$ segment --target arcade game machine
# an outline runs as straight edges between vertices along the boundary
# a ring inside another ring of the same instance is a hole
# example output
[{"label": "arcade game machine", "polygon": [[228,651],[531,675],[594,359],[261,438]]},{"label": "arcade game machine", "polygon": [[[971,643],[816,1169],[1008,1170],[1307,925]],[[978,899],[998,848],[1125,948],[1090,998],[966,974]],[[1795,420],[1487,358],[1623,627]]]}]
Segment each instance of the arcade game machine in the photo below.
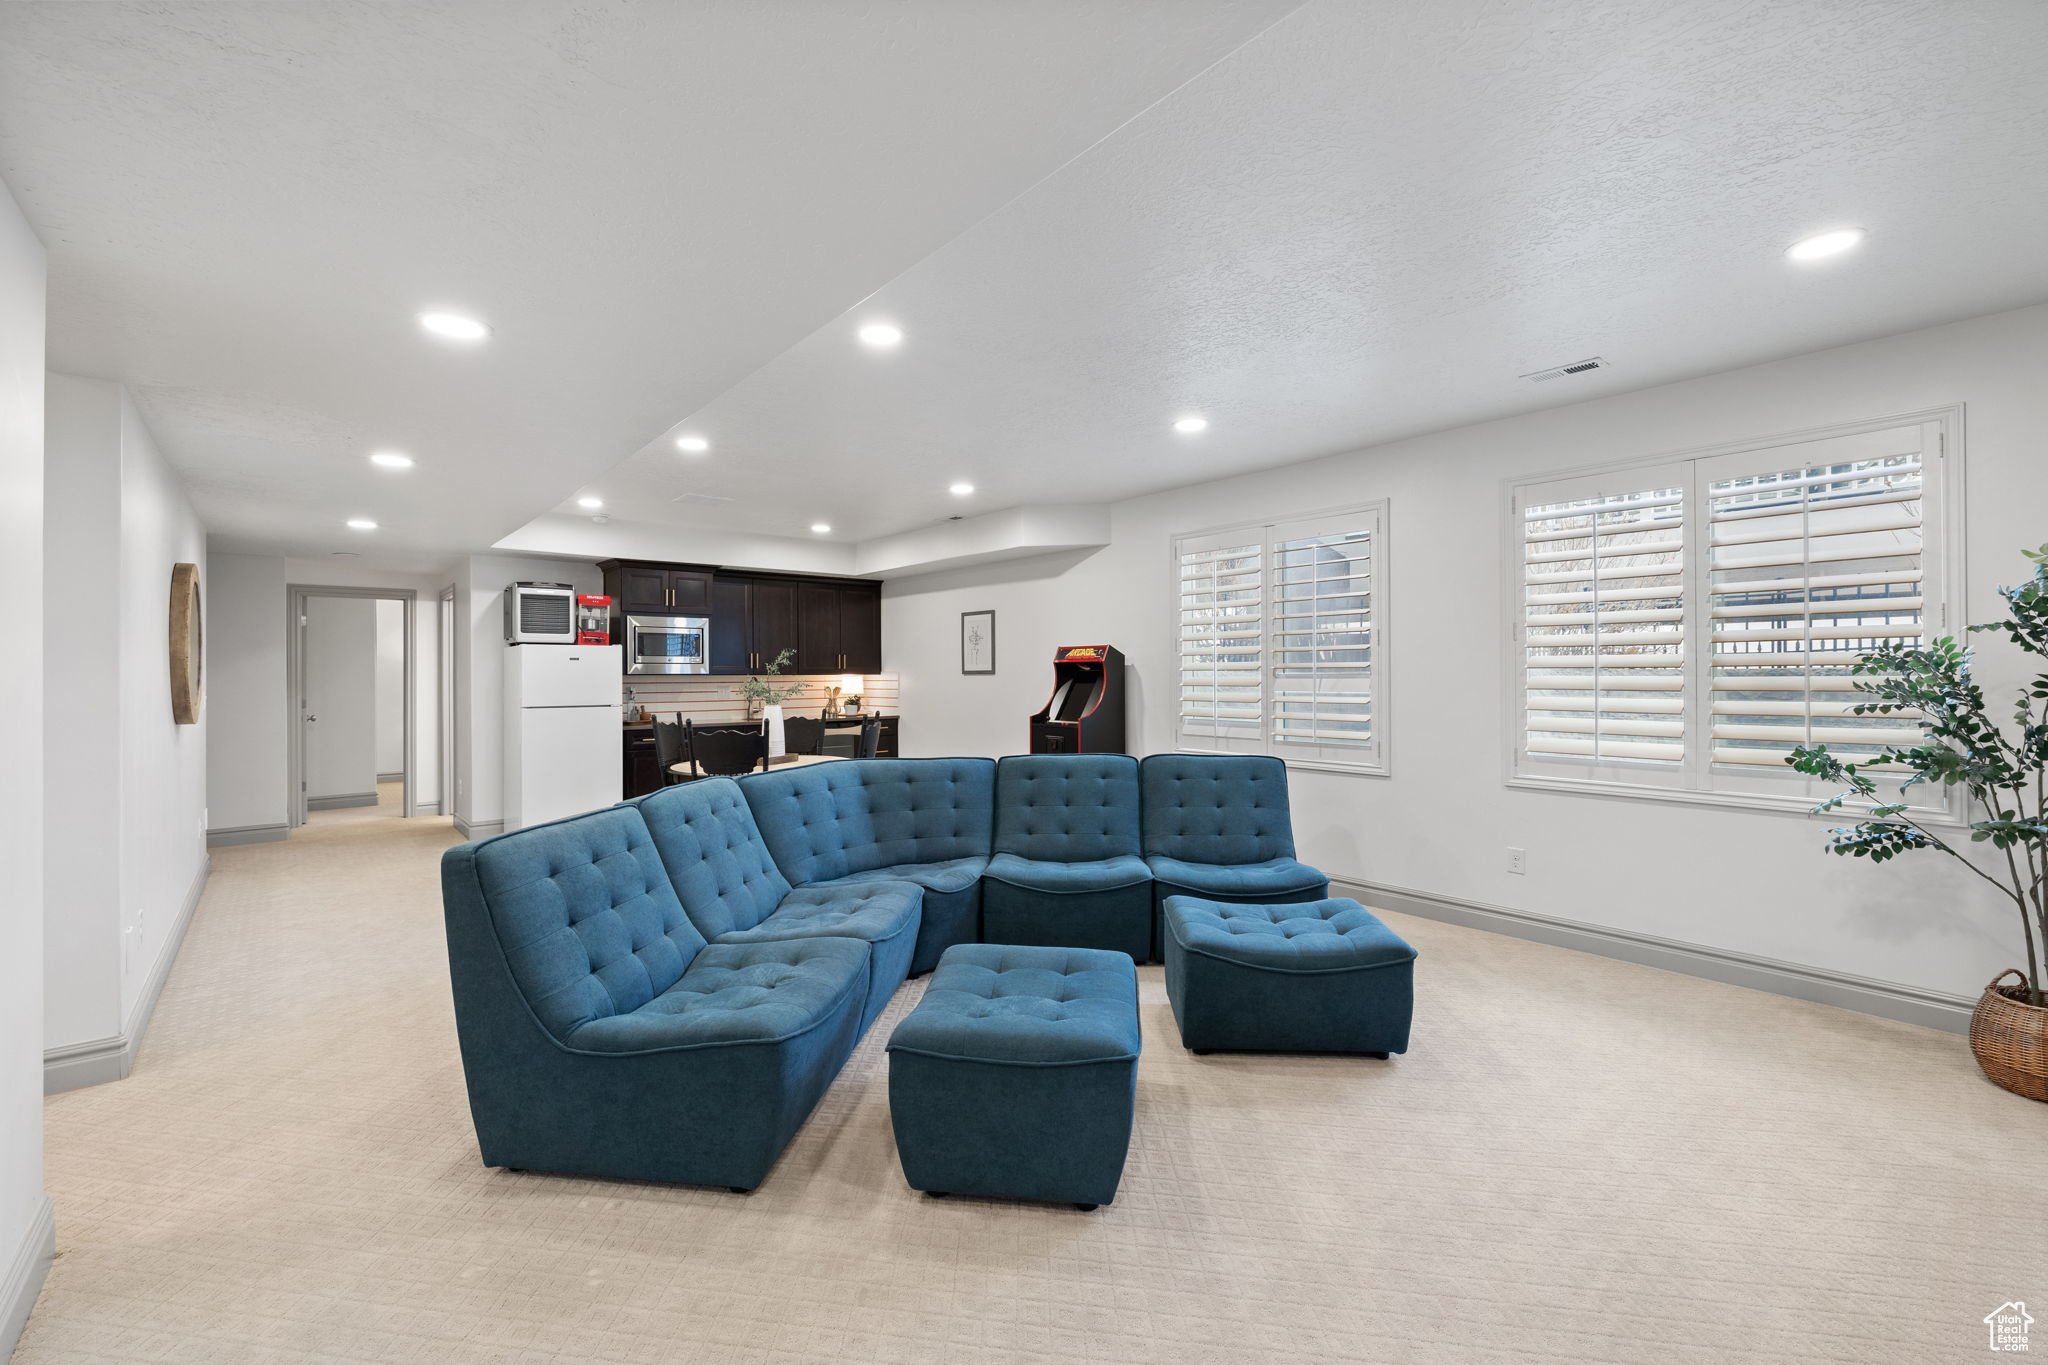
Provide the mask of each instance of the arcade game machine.
[{"label": "arcade game machine", "polygon": [[1124,655],[1114,647],[1105,645],[1058,647],[1054,659],[1055,687],[1048,704],[1030,719],[1030,753],[1125,753]]}]

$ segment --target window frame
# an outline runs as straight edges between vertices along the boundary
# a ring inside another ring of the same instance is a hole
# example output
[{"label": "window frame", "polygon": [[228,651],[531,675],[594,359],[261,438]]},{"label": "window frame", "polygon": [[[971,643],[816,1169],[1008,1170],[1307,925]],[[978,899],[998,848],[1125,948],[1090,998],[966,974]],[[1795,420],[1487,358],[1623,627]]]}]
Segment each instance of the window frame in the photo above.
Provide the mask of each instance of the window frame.
[{"label": "window frame", "polygon": [[[1172,731],[1173,752],[1193,754],[1256,755],[1279,757],[1289,769],[1374,777],[1391,777],[1390,676],[1387,668],[1389,631],[1386,604],[1390,570],[1390,500],[1383,498],[1324,510],[1261,517],[1173,532],[1168,537],[1168,573],[1173,600],[1170,656],[1174,672]],[[1358,762],[1289,755],[1271,740],[1275,645],[1274,548],[1279,539],[1276,528],[1357,518],[1370,537],[1370,601],[1366,617],[1370,641],[1371,759]],[[1257,537],[1260,545],[1261,585],[1260,673],[1262,697],[1258,748],[1222,748],[1201,742],[1210,737],[1185,734],[1181,706],[1182,631],[1180,583],[1183,543],[1239,534]]]},{"label": "window frame", "polygon": [[[1711,785],[1715,765],[1702,759],[1711,743],[1711,717],[1699,701],[1713,690],[1709,666],[1699,663],[1691,628],[1699,604],[1712,595],[1709,479],[1702,472],[1715,462],[1825,440],[1916,425],[1935,428],[1931,470],[1923,467],[1923,565],[1939,575],[1939,595],[1923,609],[1928,639],[1963,630],[1966,603],[1964,513],[1966,499],[1963,404],[1957,404],[1657,454],[1508,477],[1502,480],[1502,525],[1503,681],[1501,704],[1503,781],[1510,788],[1804,815],[1836,789],[1786,771],[1784,792],[1730,790]],[[1683,588],[1689,644],[1684,684],[1687,756],[1671,782],[1592,773],[1592,764],[1543,759],[1550,771],[1528,771],[1524,764],[1527,708],[1524,504],[1559,501],[1550,491],[1569,481],[1594,481],[1638,471],[1654,480],[1657,472],[1683,480]],[[1959,798],[1951,791],[1923,813],[1932,823],[1967,823]],[[1567,771],[1575,765],[1589,770],[1575,777]],[[1863,803],[1851,803],[1843,812],[1852,815]]]}]

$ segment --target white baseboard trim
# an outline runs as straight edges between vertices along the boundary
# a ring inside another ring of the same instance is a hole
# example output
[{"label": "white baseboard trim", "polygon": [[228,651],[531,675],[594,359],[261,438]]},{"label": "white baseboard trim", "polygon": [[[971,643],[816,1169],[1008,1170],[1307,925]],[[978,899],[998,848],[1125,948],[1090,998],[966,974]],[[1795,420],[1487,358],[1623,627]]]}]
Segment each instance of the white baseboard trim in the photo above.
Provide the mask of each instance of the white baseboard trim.
[{"label": "white baseboard trim", "polygon": [[290,828],[284,823],[215,828],[207,831],[207,845],[212,848],[287,840]]},{"label": "white baseboard trim", "polygon": [[30,1315],[54,1258],[56,1248],[54,1210],[50,1199],[44,1198],[22,1241],[8,1260],[4,1278],[0,1278],[0,1362],[10,1358]]},{"label": "white baseboard trim", "polygon": [[415,801],[414,812],[416,816],[437,816],[441,814],[440,802],[437,800]]},{"label": "white baseboard trim", "polygon": [[378,804],[379,796],[376,791],[357,793],[309,797],[305,804],[308,811],[326,810],[373,806]]},{"label": "white baseboard trim", "polygon": [[379,784],[403,781],[406,774],[402,771],[377,774],[376,780]]},{"label": "white baseboard trim", "polygon": [[1558,918],[1352,878],[1333,876],[1332,881],[1369,905],[1677,973],[1966,1035],[1976,1000],[1712,947]]},{"label": "white baseboard trim", "polygon": [[43,1088],[45,1095],[121,1079],[129,1075],[163,989],[210,876],[210,861],[201,865],[172,924],[167,941],[143,987],[122,1034],[47,1049],[44,1054]]},{"label": "white baseboard trim", "polygon": [[466,840],[474,841],[490,837],[504,832],[504,820],[470,822],[458,814],[452,817],[455,829]]}]

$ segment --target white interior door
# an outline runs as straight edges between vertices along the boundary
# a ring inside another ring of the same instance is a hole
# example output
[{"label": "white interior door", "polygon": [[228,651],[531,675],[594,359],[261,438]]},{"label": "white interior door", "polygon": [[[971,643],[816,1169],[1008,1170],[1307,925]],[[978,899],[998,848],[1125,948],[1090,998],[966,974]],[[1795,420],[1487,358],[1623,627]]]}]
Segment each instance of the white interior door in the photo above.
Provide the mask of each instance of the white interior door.
[{"label": "white interior door", "polygon": [[373,599],[310,596],[305,600],[301,673],[304,799],[315,808],[368,797],[373,802],[377,789],[376,714],[377,604]]}]

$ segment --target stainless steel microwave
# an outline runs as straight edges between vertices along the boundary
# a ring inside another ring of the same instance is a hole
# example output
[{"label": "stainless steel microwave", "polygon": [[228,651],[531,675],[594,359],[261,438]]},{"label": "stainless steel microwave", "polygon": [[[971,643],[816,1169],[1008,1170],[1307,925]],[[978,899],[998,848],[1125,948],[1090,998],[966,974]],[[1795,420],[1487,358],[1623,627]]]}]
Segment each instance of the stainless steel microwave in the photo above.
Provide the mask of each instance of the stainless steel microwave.
[{"label": "stainless steel microwave", "polygon": [[702,617],[628,615],[625,619],[623,650],[628,675],[700,674],[708,672],[709,619]]}]

